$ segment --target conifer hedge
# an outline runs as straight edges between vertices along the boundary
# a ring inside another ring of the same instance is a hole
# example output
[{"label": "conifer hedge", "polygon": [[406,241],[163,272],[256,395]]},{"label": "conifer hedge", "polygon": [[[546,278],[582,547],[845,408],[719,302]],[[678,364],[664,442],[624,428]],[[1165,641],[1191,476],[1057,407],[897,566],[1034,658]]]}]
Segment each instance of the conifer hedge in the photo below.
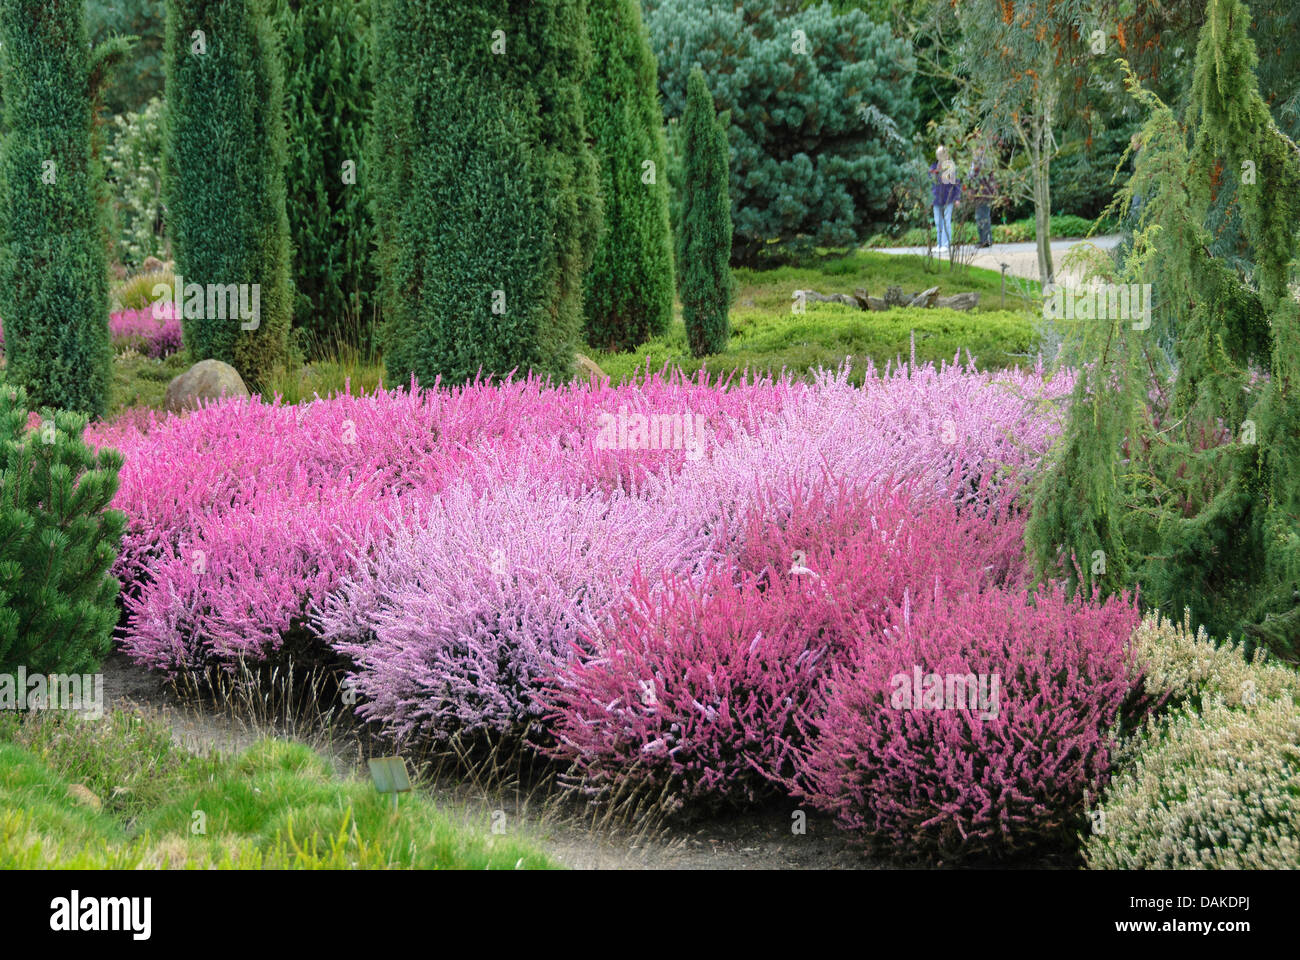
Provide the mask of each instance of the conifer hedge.
[{"label": "conifer hedge", "polygon": [[374,110],[369,154],[384,319],[380,338],[390,382],[462,382],[481,373],[503,375],[515,369],[564,376],[571,370],[582,318],[582,277],[594,248],[600,222],[594,157],[587,144],[580,91],[591,64],[584,0],[540,0],[527,4],[488,0],[450,4],[440,0],[377,0],[374,9]]},{"label": "conifer hedge", "polygon": [[[273,25],[263,0],[168,0],[165,51],[167,126],[164,190],[178,276],[205,289],[202,316],[193,316],[188,296],[183,321],[184,340],[197,360],[213,358],[232,364],[252,387],[260,386],[275,368],[288,363],[287,338],[292,310],[291,253],[285,201],[285,132],[283,114],[283,78]],[[254,319],[231,318],[218,296],[208,303],[211,286],[247,285],[250,295],[256,285],[260,314]]]},{"label": "conifer hedge", "polygon": [[285,118],[287,146],[286,205],[293,247],[294,327],[307,332],[311,340],[327,349],[341,340],[353,343],[364,340],[367,329],[362,323],[369,311],[374,285],[371,257],[373,231],[368,213],[363,145],[371,94],[368,0],[278,0],[274,18],[283,43],[285,78]]},{"label": "conifer hedge", "polygon": [[672,318],[673,292],[672,240],[668,214],[668,182],[662,112],[658,99],[657,68],[636,0],[589,0],[589,25],[594,53],[594,68],[584,88],[589,129],[600,168],[600,191],[606,224],[584,283],[585,334],[587,342],[602,349],[623,353],[666,331]]},{"label": "conifer hedge", "polygon": [[0,315],[3,319],[8,379],[25,387],[36,404],[101,415],[107,407],[111,359],[108,314],[104,177],[92,145],[94,111],[108,66],[121,55],[126,45],[118,41],[89,50],[81,0],[9,0],[0,6],[0,74],[3,78],[5,136],[0,144]]},{"label": "conifer hedge", "polygon": [[682,208],[677,257],[680,298],[683,306],[683,317],[691,353],[697,357],[723,352],[729,336],[728,314],[733,290],[729,265],[732,239],[731,209],[728,194],[728,150],[726,130],[716,117],[713,100],[701,70],[697,68],[690,73],[682,134],[684,158]]}]

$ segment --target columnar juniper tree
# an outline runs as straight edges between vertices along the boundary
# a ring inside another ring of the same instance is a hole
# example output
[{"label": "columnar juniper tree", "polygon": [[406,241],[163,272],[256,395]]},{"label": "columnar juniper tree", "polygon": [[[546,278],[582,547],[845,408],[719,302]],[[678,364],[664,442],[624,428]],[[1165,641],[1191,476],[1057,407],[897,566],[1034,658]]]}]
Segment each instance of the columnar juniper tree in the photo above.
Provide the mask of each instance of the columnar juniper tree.
[{"label": "columnar juniper tree", "polygon": [[698,67],[690,73],[682,136],[685,159],[681,220],[677,255],[679,290],[688,341],[692,354],[698,357],[723,351],[729,336],[728,314],[732,296],[730,265],[732,234],[731,210],[728,194],[728,151],[726,130],[716,117],[714,105],[702,71]]},{"label": "columnar juniper tree", "polygon": [[659,103],[656,65],[636,0],[588,0],[594,66],[585,86],[586,117],[600,168],[600,191],[606,224],[583,285],[586,341],[603,349],[626,351],[666,331],[672,318],[673,294],[672,241],[668,213],[668,191],[662,111]]},{"label": "columnar juniper tree", "polygon": [[[289,232],[285,208],[285,140],[282,72],[273,28],[263,0],[168,0],[165,51],[167,126],[164,186],[178,277],[204,288],[203,310],[187,296],[183,320],[184,340],[196,359],[215,358],[234,365],[253,385],[260,385],[275,368],[288,362],[287,341],[292,305]],[[245,288],[251,305],[256,290],[260,316],[246,320],[231,315],[226,294],[233,284]]]},{"label": "columnar juniper tree", "polygon": [[108,508],[117,490],[122,455],[112,450],[93,451],[81,440],[87,417],[66,410],[47,417],[37,429],[29,428],[25,391],[0,382],[0,672],[9,673],[21,665],[31,673],[79,673],[95,669],[108,650],[118,617],[118,582],[111,574],[125,525],[125,514]]},{"label": "columnar juniper tree", "polygon": [[600,224],[594,156],[587,145],[580,90],[591,66],[584,0],[479,0],[452,4],[441,0],[376,0],[374,11],[374,99],[369,174],[373,192],[384,320],[380,337],[391,382],[446,380],[457,383],[481,373],[502,375],[516,369],[562,376],[571,371],[582,314],[582,274],[589,264]]},{"label": "columnar juniper tree", "polygon": [[6,135],[0,145],[0,314],[3,318],[9,380],[26,387],[35,403],[101,415],[107,406],[111,359],[108,319],[104,180],[93,142],[93,116],[108,64],[119,59],[127,44],[120,40],[89,49],[80,0],[9,0],[0,6],[0,74],[3,78]]},{"label": "columnar juniper tree", "polygon": [[285,74],[285,107],[288,161],[286,172],[286,204],[294,253],[294,327],[308,332],[316,343],[329,348],[339,340],[356,341],[363,336],[358,324],[370,304],[373,282],[371,258],[372,230],[366,207],[366,179],[362,164],[364,131],[371,103],[368,0],[278,0],[274,17],[283,42]]},{"label": "columnar juniper tree", "polygon": [[[1051,574],[1064,562],[1072,584],[1086,592],[1140,584],[1146,601],[1170,611],[1190,607],[1194,619],[1220,638],[1234,634],[1294,657],[1300,647],[1300,403],[1300,307],[1286,284],[1300,217],[1300,149],[1279,130],[1258,91],[1248,12],[1240,0],[1212,0],[1199,41],[1188,126],[1194,135],[1193,146],[1171,109],[1130,81],[1140,100],[1151,109],[1135,174],[1118,202],[1126,208],[1136,194],[1145,197],[1133,248],[1113,279],[1154,283],[1156,305],[1150,326],[1127,319],[1085,321],[1080,335],[1082,366],[1065,435],[1038,492],[1027,536],[1042,571]],[[1253,273],[1243,279],[1231,265],[1214,255],[1204,217],[1229,168],[1240,175],[1239,199]]]}]

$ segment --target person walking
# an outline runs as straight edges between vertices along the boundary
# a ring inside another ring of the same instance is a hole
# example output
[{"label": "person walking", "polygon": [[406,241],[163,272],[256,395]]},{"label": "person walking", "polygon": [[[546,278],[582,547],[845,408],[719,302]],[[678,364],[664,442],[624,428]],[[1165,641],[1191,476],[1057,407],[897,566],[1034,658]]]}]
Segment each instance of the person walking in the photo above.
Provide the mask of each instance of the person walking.
[{"label": "person walking", "polygon": [[968,178],[971,185],[971,195],[975,205],[975,216],[980,248],[992,248],[991,216],[991,207],[997,195],[996,182],[991,171],[985,148],[982,146],[977,149]]},{"label": "person walking", "polygon": [[936,149],[936,160],[929,170],[932,180],[932,194],[935,226],[937,237],[937,254],[943,254],[949,252],[952,242],[952,210],[961,195],[961,185],[956,176],[956,167],[945,146],[941,145]]}]

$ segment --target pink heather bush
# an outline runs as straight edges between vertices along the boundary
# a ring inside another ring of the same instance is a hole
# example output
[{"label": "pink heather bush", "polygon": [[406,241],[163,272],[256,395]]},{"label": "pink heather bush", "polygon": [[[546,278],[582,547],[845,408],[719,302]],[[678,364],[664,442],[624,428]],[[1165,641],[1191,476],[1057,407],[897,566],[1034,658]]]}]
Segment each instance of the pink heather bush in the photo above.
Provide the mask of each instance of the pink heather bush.
[{"label": "pink heather bush", "polygon": [[[1069,387],[1033,373],[986,375],[963,369],[905,366],[869,376],[861,390],[846,383],[847,371],[824,375],[814,384],[761,380],[719,385],[705,377],[651,376],[636,386],[584,383],[551,387],[532,378],[321,399],[298,406],[236,398],[183,415],[95,426],[87,437],[120,448],[127,457],[115,506],[127,512],[130,526],[116,570],[128,599],[123,646],[137,661],[168,672],[269,656],[294,637],[353,657],[364,715],[396,732],[445,736],[457,729],[507,731],[536,722],[536,683],[607,632],[611,610],[624,617],[637,565],[650,585],[667,575],[680,591],[707,577],[767,595],[760,573],[812,535],[755,527],[755,515],[783,524],[797,502],[815,503],[818,489],[898,490],[915,513],[930,504],[972,504],[972,486],[981,482],[980,508],[958,518],[975,524],[971,544],[957,544],[959,520],[944,534],[888,534],[879,549],[916,552],[915,571],[893,554],[888,597],[909,585],[910,576],[950,579],[972,551],[994,580],[1014,576],[1015,560],[999,545],[1019,521],[994,522],[1059,425],[1054,400]],[[706,437],[702,448],[678,441],[683,416]],[[510,589],[491,572],[492,549],[505,551]],[[809,564],[842,564],[825,546],[808,545]],[[773,643],[805,644],[814,657],[809,637],[773,631]],[[555,554],[565,536],[590,545],[584,552]],[[780,496],[756,513],[761,483]],[[916,540],[936,546],[928,560]],[[658,600],[647,586],[642,604]]]},{"label": "pink heather bush", "polygon": [[355,690],[367,700],[359,713],[388,725],[392,733],[443,739],[457,732],[526,733],[542,711],[536,697],[543,681],[564,667],[586,637],[600,632],[639,569],[657,574],[687,567],[702,548],[668,526],[655,502],[617,492],[607,495],[594,490],[574,495],[558,485],[522,474],[519,478],[482,485],[456,483],[410,520],[400,521],[377,553],[328,598],[318,619],[323,639],[356,662]]},{"label": "pink heather bush", "polygon": [[893,485],[866,491],[822,486],[782,515],[778,498],[760,494],[746,519],[745,546],[735,570],[720,561],[705,578],[668,578],[663,585],[639,579],[624,619],[609,628],[596,649],[553,683],[555,755],[576,764],[586,789],[594,794],[666,789],[682,802],[745,804],[775,790],[774,781],[790,776],[796,716],[807,707],[827,669],[857,648],[867,626],[886,623],[885,615],[911,591],[947,593],[976,590],[1019,577],[1023,519],[1012,513],[1000,519],[979,517],[947,500],[924,504]]},{"label": "pink heather bush", "polygon": [[[1055,851],[1070,845],[1084,819],[1085,789],[1095,798],[1109,770],[1111,728],[1141,684],[1124,651],[1139,617],[1133,604],[1116,598],[1102,605],[1067,601],[1059,590],[1048,589],[1032,601],[1024,589],[999,588],[912,599],[893,609],[893,625],[882,630],[869,622],[854,656],[836,665],[822,695],[798,719],[806,740],[796,756],[795,793],[836,816],[837,822],[880,850],[903,856],[932,855],[948,861]],[[942,678],[946,698],[948,677],[986,677],[989,701],[911,697],[931,673]]]},{"label": "pink heather bush", "polygon": [[[116,570],[131,601],[124,641],[126,649],[142,663],[168,670],[272,652],[287,632],[307,629],[306,610],[321,602],[370,548],[369,537],[389,520],[418,510],[453,481],[488,487],[499,473],[525,472],[571,490],[613,490],[633,481],[644,485],[687,459],[685,450],[598,448],[602,414],[617,416],[620,408],[704,416],[725,437],[731,425],[755,422],[800,387],[767,381],[743,384],[727,391],[681,376],[655,379],[639,388],[582,385],[551,388],[533,379],[492,384],[481,382],[452,390],[383,391],[368,397],[341,396],[297,406],[235,398],[179,417],[98,428],[88,434],[92,442],[111,443],[127,456],[115,505],[129,515],[129,528]],[[251,548],[226,531],[256,531]],[[190,571],[195,550],[204,552],[203,573]]]},{"label": "pink heather bush", "polygon": [[166,357],[179,351],[182,346],[181,324],[170,304],[163,304],[158,307],[162,316],[156,318],[152,308],[124,311],[112,314],[109,321],[110,335],[115,350],[133,349],[137,352],[155,359]]}]

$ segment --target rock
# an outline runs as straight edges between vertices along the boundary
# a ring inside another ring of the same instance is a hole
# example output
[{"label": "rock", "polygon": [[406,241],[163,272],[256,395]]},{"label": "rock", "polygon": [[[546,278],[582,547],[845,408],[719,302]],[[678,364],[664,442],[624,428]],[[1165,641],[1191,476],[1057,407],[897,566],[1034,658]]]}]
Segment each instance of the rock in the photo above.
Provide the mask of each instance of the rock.
[{"label": "rock", "polygon": [[934,306],[958,310],[971,310],[979,303],[979,292],[964,292],[952,296],[939,298],[935,301]]},{"label": "rock", "polygon": [[153,273],[162,271],[165,268],[163,262],[159,259],[150,255],[144,259],[141,269],[143,273]]},{"label": "rock", "polygon": [[889,286],[886,290],[884,298],[884,302],[889,306],[901,306],[906,305],[909,299],[903,292],[901,287],[895,286]]},{"label": "rock", "polygon": [[939,286],[934,286],[919,293],[912,297],[908,305],[912,307],[929,307],[933,305],[939,290]]},{"label": "rock", "polygon": [[598,382],[607,379],[607,375],[593,360],[582,353],[578,353],[575,358],[575,365],[578,378],[583,379],[595,378]]},{"label": "rock", "polygon": [[822,294],[813,290],[796,290],[795,297],[802,295],[805,301],[814,302],[827,302],[840,303],[855,307],[860,307],[855,297],[847,294]]},{"label": "rock", "polygon": [[102,803],[99,797],[88,788],[81,784],[73,784],[68,787],[68,793],[75,804],[86,806],[97,811],[102,808]]},{"label": "rock", "polygon": [[221,361],[210,359],[201,361],[172,380],[166,389],[165,406],[168,411],[175,413],[188,409],[193,409],[222,397],[248,396],[249,392],[237,371],[229,365]]},{"label": "rock", "polygon": [[874,311],[884,311],[890,308],[882,298],[872,297],[867,297],[867,309]]}]

